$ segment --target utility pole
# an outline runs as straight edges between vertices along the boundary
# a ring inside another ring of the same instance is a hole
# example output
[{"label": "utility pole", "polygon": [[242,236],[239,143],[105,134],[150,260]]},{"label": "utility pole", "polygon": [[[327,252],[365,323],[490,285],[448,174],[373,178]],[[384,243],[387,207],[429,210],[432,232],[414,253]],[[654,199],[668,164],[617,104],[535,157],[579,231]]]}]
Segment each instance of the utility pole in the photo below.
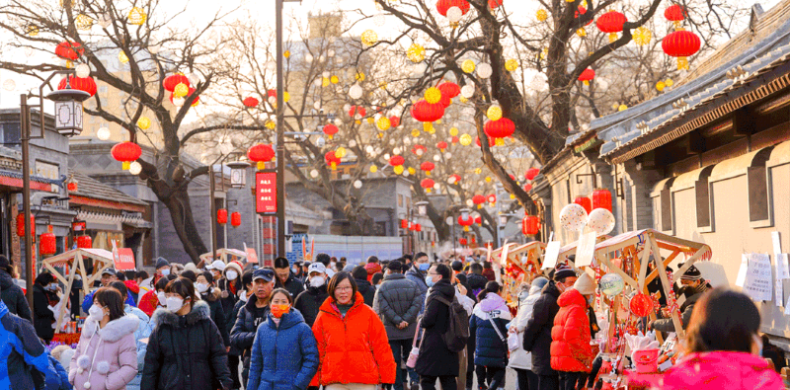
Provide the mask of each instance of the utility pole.
[{"label": "utility pole", "polygon": [[[29,150],[30,134],[30,108],[27,103],[28,96],[22,93],[20,105],[21,116],[20,120],[21,134],[21,142],[23,161],[23,201],[24,215],[25,237],[24,236],[26,273],[27,291],[26,297],[29,305],[33,309],[33,282],[35,277],[33,267],[33,249],[31,225],[30,172]],[[40,123],[43,135],[44,122]]]}]

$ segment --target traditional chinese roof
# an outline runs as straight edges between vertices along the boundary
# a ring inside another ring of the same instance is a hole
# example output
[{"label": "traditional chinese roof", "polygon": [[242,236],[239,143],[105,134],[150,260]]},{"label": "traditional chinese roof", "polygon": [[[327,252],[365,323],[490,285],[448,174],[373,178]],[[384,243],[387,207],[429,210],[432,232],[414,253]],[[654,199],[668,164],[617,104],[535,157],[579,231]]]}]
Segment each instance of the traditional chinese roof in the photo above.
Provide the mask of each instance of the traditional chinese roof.
[{"label": "traditional chinese roof", "polygon": [[147,204],[147,203],[130,196],[112,187],[102,183],[94,179],[79,171],[72,171],[73,178],[78,181],[78,190],[75,192],[70,192],[71,203],[81,205],[141,212]]}]

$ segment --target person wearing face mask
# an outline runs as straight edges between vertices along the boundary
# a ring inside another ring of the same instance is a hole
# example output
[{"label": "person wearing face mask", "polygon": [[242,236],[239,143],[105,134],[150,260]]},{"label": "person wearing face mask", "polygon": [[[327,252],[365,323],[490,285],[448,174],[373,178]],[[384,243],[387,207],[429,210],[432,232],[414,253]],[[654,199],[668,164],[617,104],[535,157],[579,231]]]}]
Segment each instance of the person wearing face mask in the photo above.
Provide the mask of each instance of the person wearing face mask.
[{"label": "person wearing face mask", "polygon": [[319,312],[321,305],[328,297],[326,278],[326,269],[322,263],[315,262],[311,264],[308,271],[307,289],[298,295],[294,302],[294,308],[298,310],[303,316],[307,324],[312,327]]},{"label": "person wearing face mask", "polygon": [[[414,369],[420,377],[420,390],[434,390],[438,379],[443,390],[456,390],[456,377],[460,374],[458,353],[450,350],[443,336],[450,328],[450,306],[444,302],[453,302],[456,292],[451,283],[452,277],[450,268],[443,264],[433,264],[427,274],[426,283],[430,288],[425,305],[424,315],[420,322],[420,327],[424,330],[421,342],[418,346],[420,352]],[[420,256],[415,257],[415,263],[420,264]]]},{"label": "person wearing face mask", "polygon": [[115,289],[107,287],[101,287],[94,295],[94,299],[82,331],[78,345],[70,363],[69,380],[76,390],[105,389],[124,389],[129,382],[136,376],[138,367],[136,344],[134,334],[138,327],[140,321],[136,316],[124,313],[122,295]]},{"label": "person wearing face mask", "polygon": [[156,283],[164,276],[170,275],[170,263],[165,258],[160,257],[156,260],[155,267],[155,274],[149,277],[148,276],[140,282],[138,283],[140,287],[140,292],[138,295],[138,307],[142,304],[142,300],[145,295],[150,291],[154,291]]},{"label": "person wearing face mask", "polygon": [[330,296],[321,304],[320,312],[312,329],[318,345],[320,366],[317,373],[311,382],[312,387],[322,385],[328,390],[375,390],[378,384],[394,384],[396,377],[396,365],[389,345],[385,328],[381,321],[374,311],[364,303],[364,299],[359,292],[352,276],[345,272],[339,272],[331,279],[327,290]]},{"label": "person wearing face mask", "polygon": [[[698,268],[692,265],[680,278],[681,288],[677,291],[678,297],[685,296],[685,300],[679,308],[681,315],[680,319],[684,329],[687,328],[696,303],[702,297],[704,293],[711,289],[710,285],[707,282],[702,276]],[[659,331],[667,333],[675,331],[674,323],[670,317],[653,321],[651,327]],[[682,262],[679,267],[683,266]]]},{"label": "person wearing face mask", "polygon": [[54,312],[50,308],[49,294],[57,291],[58,286],[53,276],[47,272],[43,272],[36,277],[33,289],[34,304],[33,307],[34,325],[37,335],[44,340],[46,344],[49,344],[54,336],[54,326],[56,319]]},{"label": "person wearing face mask", "polygon": [[231,345],[242,351],[243,367],[242,375],[243,379],[243,384],[247,382],[248,374],[250,365],[251,351],[257,328],[261,323],[265,321],[270,310],[270,305],[271,294],[274,288],[275,272],[269,268],[256,269],[253,273],[253,290],[254,294],[250,296],[248,300],[238,313],[238,317],[231,332]]},{"label": "person wearing face mask", "polygon": [[[117,274],[116,270],[112,268],[107,268],[102,271],[100,280],[102,287],[108,287],[111,283],[119,280]],[[93,293],[89,293],[91,294],[86,295],[83,302],[81,306],[84,312],[88,312],[93,303]],[[137,306],[137,302],[133,299],[130,293],[128,292],[124,303],[133,306]]]},{"label": "person wearing face mask", "polygon": [[[124,304],[124,313],[128,315],[132,315],[139,319],[139,323],[138,327],[134,334],[135,342],[137,350],[137,363],[138,371],[133,380],[126,385],[127,390],[139,390],[142,377],[142,372],[145,355],[147,348],[147,344],[143,341],[149,337],[153,329],[153,325],[150,321],[150,317],[138,308]],[[109,287],[118,291],[123,297],[127,292],[126,284],[120,281],[112,282]]]},{"label": "person wearing face mask", "polygon": [[184,389],[201,390],[230,389],[233,384],[228,366],[227,355],[219,330],[210,317],[210,310],[207,303],[199,299],[191,281],[185,278],[179,278],[169,282],[165,289],[167,307],[158,309],[152,317],[155,327],[150,337],[146,354],[141,389]]},{"label": "person wearing face mask", "polygon": [[[419,292],[421,302],[425,302],[425,298],[429,287],[426,283],[425,275],[426,275],[431,265],[428,258],[427,254],[421,252],[416,255],[412,267],[408,269],[405,274],[406,278],[414,283]],[[421,308],[420,314],[424,314],[425,306]]]},{"label": "person wearing face mask", "polygon": [[177,276],[168,274],[168,275],[160,278],[157,282],[152,290],[147,292],[141,299],[139,307],[144,313],[150,317],[158,307],[166,307],[166,296],[164,290],[169,281],[174,280]]},{"label": "person wearing face mask", "polygon": [[566,264],[560,264],[554,272],[553,279],[543,289],[541,295],[535,302],[533,309],[532,318],[528,321],[524,330],[523,343],[523,349],[532,353],[532,370],[538,377],[538,390],[559,390],[559,375],[551,366],[551,356],[552,330],[555,318],[560,309],[557,303],[559,296],[567,289],[572,287],[577,279],[575,271]]},{"label": "person wearing face mask", "polygon": [[229,333],[226,327],[227,319],[220,300],[220,290],[215,287],[213,276],[211,272],[205,271],[197,275],[196,280],[195,287],[201,297],[209,306],[212,319],[220,332],[226,351],[229,351],[230,345]]},{"label": "person wearing face mask", "polygon": [[[221,290],[220,299],[226,318],[227,328],[229,332],[235,323],[236,317],[232,315],[235,307],[240,298],[241,292],[244,288],[242,281],[243,269],[242,265],[237,261],[231,261],[226,266],[220,278],[214,277],[215,285]],[[246,291],[251,293],[250,288]]]},{"label": "person wearing face mask", "polygon": [[652,388],[659,390],[691,389],[700,390],[780,390],[784,388],[781,378],[760,355],[762,343],[758,335],[761,322],[760,314],[757,307],[747,295],[724,288],[716,288],[702,296],[696,303],[688,325],[685,340],[685,356],[679,358],[675,365],[662,375],[655,378]]},{"label": "person wearing face mask", "polygon": [[319,361],[317,344],[311,329],[305,322],[299,311],[291,308],[294,299],[286,289],[279,288],[272,291],[271,310],[266,321],[258,327],[251,355],[249,381],[246,386],[246,390],[257,390],[261,389],[272,390],[305,390],[317,371]]},{"label": "person wearing face mask", "polygon": [[580,390],[585,388],[587,377],[591,371],[595,355],[590,344],[592,338],[588,313],[588,308],[593,299],[596,288],[596,284],[593,278],[586,271],[577,279],[572,288],[568,288],[559,296],[557,303],[560,308],[553,322],[551,352],[551,366],[559,375],[560,390]]}]

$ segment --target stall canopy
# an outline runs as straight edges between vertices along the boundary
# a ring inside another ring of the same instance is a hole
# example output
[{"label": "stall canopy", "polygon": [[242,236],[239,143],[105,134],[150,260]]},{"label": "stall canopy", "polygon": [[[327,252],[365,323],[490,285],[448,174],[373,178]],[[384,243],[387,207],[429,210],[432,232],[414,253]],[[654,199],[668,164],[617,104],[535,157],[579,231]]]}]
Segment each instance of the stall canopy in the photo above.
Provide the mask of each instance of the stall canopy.
[{"label": "stall canopy", "polygon": [[531,272],[538,272],[541,268],[543,255],[547,245],[538,241],[534,241],[526,244],[520,245],[514,243],[506,244],[502,247],[497,249],[492,252],[492,259],[497,259],[502,266],[507,266],[511,264],[518,267],[524,271]]},{"label": "stall canopy", "polygon": [[243,263],[247,260],[247,255],[245,251],[235,249],[221,248],[216,251],[216,255],[212,257],[212,253],[206,253],[200,256],[200,259],[207,263],[213,259],[218,258],[222,260],[225,264],[232,261],[239,261]]}]

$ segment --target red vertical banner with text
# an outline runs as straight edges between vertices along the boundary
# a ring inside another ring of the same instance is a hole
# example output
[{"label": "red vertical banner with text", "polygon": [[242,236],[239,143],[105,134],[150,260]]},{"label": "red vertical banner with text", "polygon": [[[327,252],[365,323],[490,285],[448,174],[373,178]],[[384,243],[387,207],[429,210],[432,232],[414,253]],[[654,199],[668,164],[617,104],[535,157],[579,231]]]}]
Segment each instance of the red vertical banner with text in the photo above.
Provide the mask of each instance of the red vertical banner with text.
[{"label": "red vertical banner with text", "polygon": [[277,180],[276,173],[266,172],[256,172],[256,207],[257,213],[264,214],[273,214],[277,212]]}]

